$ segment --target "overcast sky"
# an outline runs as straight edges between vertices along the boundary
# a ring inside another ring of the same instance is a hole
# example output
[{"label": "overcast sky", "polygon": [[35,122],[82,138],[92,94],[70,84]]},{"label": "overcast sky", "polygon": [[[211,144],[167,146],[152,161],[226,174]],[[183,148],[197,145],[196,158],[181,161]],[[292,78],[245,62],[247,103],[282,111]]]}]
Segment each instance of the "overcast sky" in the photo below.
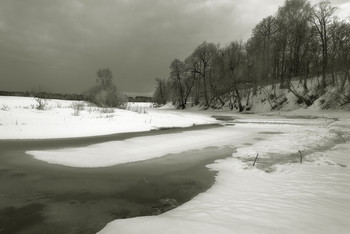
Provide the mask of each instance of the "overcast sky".
[{"label": "overcast sky", "polygon": [[[107,67],[111,69],[117,86],[121,91],[143,94],[153,92],[155,77],[167,78],[169,73],[169,64],[175,58],[183,59],[187,56],[203,41],[215,42],[224,45],[235,39],[245,40],[250,36],[252,28],[263,18],[276,12],[279,6],[283,5],[284,0],[97,0],[0,0],[0,90],[29,90],[41,86],[45,91],[58,92],[72,92],[79,93],[94,85],[97,69]],[[332,3],[337,6],[342,14],[350,14],[350,1],[344,0],[333,0]]]}]

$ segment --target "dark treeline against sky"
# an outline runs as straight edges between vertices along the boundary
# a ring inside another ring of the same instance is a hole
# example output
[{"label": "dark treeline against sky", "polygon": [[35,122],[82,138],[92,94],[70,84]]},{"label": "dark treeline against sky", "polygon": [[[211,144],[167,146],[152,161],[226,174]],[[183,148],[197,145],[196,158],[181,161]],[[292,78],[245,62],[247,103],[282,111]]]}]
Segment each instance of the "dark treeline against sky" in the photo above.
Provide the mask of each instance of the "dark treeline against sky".
[{"label": "dark treeline against sky", "polygon": [[[263,18],[276,12],[279,6],[283,5],[284,0],[152,0],[62,0],[58,1],[44,0],[0,0],[0,90],[25,91],[40,87],[46,91],[55,92],[73,92],[80,93],[93,85],[96,79],[96,71],[100,68],[110,68],[119,91],[143,94],[153,93],[155,77],[167,78],[169,74],[169,64],[175,58],[182,59],[189,54],[203,41],[215,42],[224,45],[236,39],[245,41],[251,34],[252,28]],[[332,4],[338,7],[338,14],[344,16],[350,14],[350,2],[346,0],[332,0]],[[318,1],[310,1],[314,4]]]}]

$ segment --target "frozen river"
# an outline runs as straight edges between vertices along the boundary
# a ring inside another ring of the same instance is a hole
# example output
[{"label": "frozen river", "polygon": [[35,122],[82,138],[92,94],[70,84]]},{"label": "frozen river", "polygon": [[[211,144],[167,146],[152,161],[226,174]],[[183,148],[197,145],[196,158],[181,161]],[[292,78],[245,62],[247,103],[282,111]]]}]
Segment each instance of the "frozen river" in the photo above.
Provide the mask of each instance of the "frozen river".
[{"label": "frozen river", "polygon": [[207,189],[213,184],[215,173],[204,167],[216,159],[229,157],[232,153],[232,149],[224,148],[207,148],[203,150],[194,150],[178,154],[170,154],[165,157],[101,168],[78,168],[56,165],[37,160],[31,156],[24,153],[28,150],[41,150],[83,146],[112,140],[116,141],[138,136],[145,136],[174,133],[185,131],[213,128],[218,126],[203,126],[184,129],[171,129],[159,131],[136,133],[128,133],[105,136],[67,139],[35,140],[0,140],[0,233],[95,233],[101,229],[109,222],[116,219],[147,215],[157,215],[180,205]]}]

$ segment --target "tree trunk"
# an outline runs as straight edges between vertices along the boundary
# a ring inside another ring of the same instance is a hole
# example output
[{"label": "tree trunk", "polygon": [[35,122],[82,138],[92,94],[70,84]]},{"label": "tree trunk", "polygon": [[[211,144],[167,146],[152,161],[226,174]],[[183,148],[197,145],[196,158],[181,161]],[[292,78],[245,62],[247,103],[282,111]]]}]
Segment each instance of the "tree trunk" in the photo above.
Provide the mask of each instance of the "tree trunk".
[{"label": "tree trunk", "polygon": [[236,84],[234,86],[236,97],[237,105],[238,103],[239,112],[242,112],[244,108],[243,107],[241,103],[241,98],[238,90]]},{"label": "tree trunk", "polygon": [[203,76],[203,83],[204,91],[205,103],[206,107],[209,107],[209,103],[208,98],[207,87],[206,80]]},{"label": "tree trunk", "polygon": [[246,106],[249,106],[249,103],[251,90],[252,89],[248,88],[248,92],[247,97]]}]

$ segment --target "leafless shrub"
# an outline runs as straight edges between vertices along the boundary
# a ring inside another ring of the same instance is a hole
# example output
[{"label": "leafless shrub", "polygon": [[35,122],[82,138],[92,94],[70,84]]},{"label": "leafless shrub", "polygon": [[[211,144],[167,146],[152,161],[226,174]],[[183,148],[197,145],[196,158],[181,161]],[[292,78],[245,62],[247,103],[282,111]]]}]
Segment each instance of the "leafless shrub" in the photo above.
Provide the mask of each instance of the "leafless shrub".
[{"label": "leafless shrub", "polygon": [[109,113],[113,113],[116,111],[112,108],[99,108],[99,112],[104,114]]},{"label": "leafless shrub", "polygon": [[71,105],[72,110],[73,108],[73,114],[74,116],[78,116],[80,115],[80,111],[84,110],[85,108],[84,103],[80,102],[73,102]]},{"label": "leafless shrub", "polygon": [[4,111],[10,111],[10,108],[6,105],[2,105],[1,110]]},{"label": "leafless shrub", "polygon": [[35,107],[37,110],[45,110],[47,107],[47,101],[45,99],[38,97],[34,97],[34,98],[37,103]]},{"label": "leafless shrub", "polygon": [[128,104],[126,107],[126,110],[132,111],[137,113],[140,114],[147,114],[148,112],[146,108],[142,106],[136,105],[132,105]]}]

